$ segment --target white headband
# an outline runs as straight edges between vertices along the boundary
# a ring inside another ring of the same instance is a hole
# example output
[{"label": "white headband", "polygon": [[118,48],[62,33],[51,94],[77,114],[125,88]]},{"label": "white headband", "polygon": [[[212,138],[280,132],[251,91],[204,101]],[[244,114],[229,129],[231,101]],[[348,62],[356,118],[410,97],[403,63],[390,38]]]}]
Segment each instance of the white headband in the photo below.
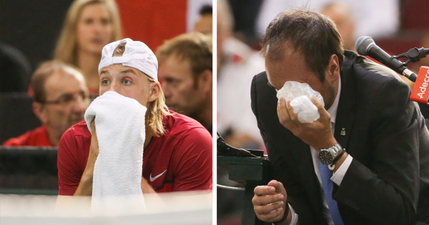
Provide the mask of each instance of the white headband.
[{"label": "white headband", "polygon": [[[127,38],[107,44],[102,51],[102,56],[99,64],[98,71],[99,75],[102,68],[109,66],[113,64],[121,64],[124,66],[132,67],[139,70],[152,78],[157,81],[158,63],[156,56],[148,46],[142,42],[138,41],[134,41],[129,38]],[[121,43],[125,43],[125,50],[122,56],[117,56],[113,57],[114,51]]]}]

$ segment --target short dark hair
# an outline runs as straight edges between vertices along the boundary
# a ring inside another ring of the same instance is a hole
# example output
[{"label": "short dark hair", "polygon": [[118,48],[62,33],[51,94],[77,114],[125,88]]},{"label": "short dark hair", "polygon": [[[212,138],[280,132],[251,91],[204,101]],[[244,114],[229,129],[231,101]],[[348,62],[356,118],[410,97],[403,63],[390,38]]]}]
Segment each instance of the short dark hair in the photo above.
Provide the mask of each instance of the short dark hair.
[{"label": "short dark hair", "polygon": [[199,13],[199,15],[202,16],[208,15],[212,15],[212,6],[210,5],[204,5],[200,8]]},{"label": "short dark hair", "polygon": [[283,59],[285,55],[285,45],[289,44],[293,46],[293,50],[298,50],[303,54],[307,66],[318,75],[320,80],[324,82],[324,72],[329,62],[331,55],[334,54],[338,56],[340,67],[342,66],[344,57],[341,37],[334,23],[328,17],[316,12],[305,10],[293,10],[281,13],[270,23],[262,40],[262,54],[269,60],[278,61]]}]

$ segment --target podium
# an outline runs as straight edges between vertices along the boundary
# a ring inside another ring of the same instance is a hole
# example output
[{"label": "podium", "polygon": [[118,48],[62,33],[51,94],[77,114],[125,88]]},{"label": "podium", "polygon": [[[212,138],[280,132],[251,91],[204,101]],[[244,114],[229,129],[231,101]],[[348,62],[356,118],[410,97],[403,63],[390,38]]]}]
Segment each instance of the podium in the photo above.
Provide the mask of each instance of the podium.
[{"label": "podium", "polygon": [[241,183],[245,183],[245,187],[243,203],[243,210],[241,220],[241,225],[259,225],[272,224],[260,221],[256,216],[253,209],[252,199],[254,195],[254,188],[258,185],[265,185],[269,182],[271,173],[268,159],[262,156],[264,151],[258,150],[250,150],[254,154],[258,156],[254,157],[246,157],[224,156],[217,156],[217,165],[224,165],[228,166],[228,175],[230,180],[236,181]]}]

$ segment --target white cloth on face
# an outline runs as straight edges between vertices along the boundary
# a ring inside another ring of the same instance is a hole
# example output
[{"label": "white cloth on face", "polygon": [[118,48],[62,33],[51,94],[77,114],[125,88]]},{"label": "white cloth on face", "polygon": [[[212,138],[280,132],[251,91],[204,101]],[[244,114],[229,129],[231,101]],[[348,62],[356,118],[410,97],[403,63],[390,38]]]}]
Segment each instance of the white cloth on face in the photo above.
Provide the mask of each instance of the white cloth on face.
[{"label": "white cloth on face", "polygon": [[311,102],[310,98],[314,98],[317,101],[324,107],[324,101],[322,95],[318,92],[312,89],[311,86],[306,83],[302,83],[294,81],[287,81],[282,88],[278,91],[276,96],[280,101],[280,98],[284,98],[286,102],[291,101],[290,104],[294,110],[294,113],[298,115],[299,123],[312,123],[320,118],[317,107]]},{"label": "white cloth on face", "polygon": [[320,116],[318,112],[318,108],[314,105],[308,97],[304,95],[303,95],[293,99],[290,103],[290,105],[293,109],[293,112],[298,115],[298,119],[300,123],[312,123],[318,119],[320,118]]},{"label": "white cloth on face", "polygon": [[99,153],[94,166],[92,198],[92,208],[97,210],[100,209],[112,209],[124,207],[133,207],[137,206],[144,207],[144,200],[141,188],[143,157],[143,149],[145,138],[145,114],[147,109],[136,100],[121,95],[113,91],[108,91],[94,100],[85,113],[85,120],[90,131],[92,133],[90,123],[95,119],[95,125],[99,149]]}]

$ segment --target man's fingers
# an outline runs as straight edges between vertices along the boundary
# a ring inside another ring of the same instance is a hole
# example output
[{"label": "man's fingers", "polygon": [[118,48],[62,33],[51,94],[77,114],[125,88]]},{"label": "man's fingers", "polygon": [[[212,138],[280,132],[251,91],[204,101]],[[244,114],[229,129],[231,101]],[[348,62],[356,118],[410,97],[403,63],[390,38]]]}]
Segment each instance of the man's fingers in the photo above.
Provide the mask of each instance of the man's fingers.
[{"label": "man's fingers", "polygon": [[268,186],[271,186],[275,188],[276,189],[276,193],[282,193],[282,192],[284,189],[284,187],[282,183],[278,181],[274,180],[270,181],[268,184]]},{"label": "man's fingers", "polygon": [[[255,194],[251,202],[255,205],[264,205],[274,203],[280,201],[285,201],[285,196],[283,196],[283,194],[276,192],[276,187],[275,187],[267,185],[265,186],[259,186],[255,187],[254,192]],[[281,184],[280,182],[274,180],[269,183],[270,184],[274,182],[277,182]]]},{"label": "man's fingers", "polygon": [[93,145],[97,144],[98,147],[98,142],[97,138],[96,133],[95,123],[94,120],[93,120],[90,125],[91,127],[91,144],[95,144]]},{"label": "man's fingers", "polygon": [[276,211],[280,211],[284,208],[285,204],[283,201],[278,201],[280,202],[277,202],[265,205],[254,205],[254,209],[255,213],[262,214],[268,214],[272,213]]},{"label": "man's fingers", "polygon": [[298,116],[298,115],[294,113],[294,109],[293,108],[290,104],[290,99],[286,105],[288,114],[289,114],[289,117],[292,122],[295,123],[298,121],[299,123]]},{"label": "man's fingers", "polygon": [[255,195],[254,196],[252,199],[253,206],[254,205],[264,205],[271,204],[277,202],[286,200],[282,194],[275,194],[273,195],[265,195],[261,196]]},{"label": "man's fingers", "polygon": [[261,185],[256,187],[255,187],[254,191],[255,195],[260,195],[258,196],[267,195],[271,195],[276,194],[276,192],[275,188],[270,186],[265,185]]},{"label": "man's fingers", "polygon": [[92,134],[96,133],[95,123],[95,119],[91,122],[90,127],[91,125],[91,130]]},{"label": "man's fingers", "polygon": [[[266,186],[257,186],[254,190],[255,194],[252,200],[253,205],[256,216],[261,220],[267,222],[271,222],[280,220],[282,218],[284,211],[286,199],[286,193],[283,186],[281,182],[275,180],[271,180]],[[275,189],[280,189],[280,193],[278,190]]]},{"label": "man's fingers", "polygon": [[295,117],[297,115],[293,114],[293,108],[291,113],[289,109],[285,99],[284,98],[280,98],[278,102],[277,108],[277,112],[279,119],[280,123],[287,128],[290,129],[290,130],[295,128],[296,126],[297,125],[293,122],[293,118],[291,118],[291,116]]},{"label": "man's fingers", "polygon": [[278,101],[277,109],[277,113],[279,117],[280,122],[284,121],[285,122],[289,120],[290,120],[289,115],[287,111],[287,109],[286,102],[284,98],[280,98]]},{"label": "man's fingers", "polygon": [[311,100],[313,103],[318,109],[318,111],[322,120],[329,120],[330,122],[330,115],[321,103],[318,102],[315,98],[311,98]]},{"label": "man's fingers", "polygon": [[91,152],[96,156],[98,156],[99,151],[99,147],[97,138],[95,124],[94,120],[90,123],[92,135],[91,133],[91,139],[90,152]]},{"label": "man's fingers", "polygon": [[284,211],[284,207],[278,205],[284,205],[280,203],[278,204],[274,204],[267,206],[258,206],[254,207],[254,210],[257,217],[261,220],[267,222],[271,222],[278,221],[282,218]]}]

